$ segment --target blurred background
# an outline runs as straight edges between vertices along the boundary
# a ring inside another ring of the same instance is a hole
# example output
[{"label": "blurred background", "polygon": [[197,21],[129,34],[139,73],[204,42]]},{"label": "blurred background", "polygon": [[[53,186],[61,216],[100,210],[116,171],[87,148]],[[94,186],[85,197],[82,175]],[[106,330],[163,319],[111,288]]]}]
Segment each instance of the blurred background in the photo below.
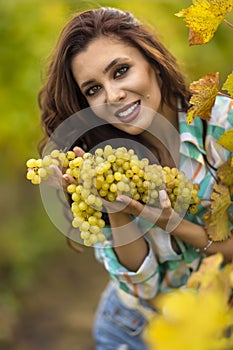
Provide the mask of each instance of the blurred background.
[{"label": "blurred background", "polygon": [[[211,42],[205,45],[188,47],[188,30],[182,20],[173,14],[191,5],[191,0],[147,0],[121,1],[49,0],[0,0],[0,119],[0,142],[1,160],[0,183],[0,350],[65,350],[94,350],[91,337],[91,330],[94,312],[101,292],[107,281],[107,276],[102,267],[94,260],[92,248],[85,248],[82,254],[78,254],[67,246],[65,238],[50,221],[42,204],[38,187],[33,185],[25,179],[26,169],[26,160],[33,157],[38,158],[37,144],[41,137],[39,110],[37,104],[37,94],[42,84],[50,53],[54,46],[60,31],[73,12],[104,6],[110,6],[131,11],[141,20],[156,28],[161,39],[177,58],[187,77],[188,83],[208,73],[220,72],[221,85],[232,70],[232,30],[222,23]],[[233,22],[233,17],[231,13],[227,18]]]}]

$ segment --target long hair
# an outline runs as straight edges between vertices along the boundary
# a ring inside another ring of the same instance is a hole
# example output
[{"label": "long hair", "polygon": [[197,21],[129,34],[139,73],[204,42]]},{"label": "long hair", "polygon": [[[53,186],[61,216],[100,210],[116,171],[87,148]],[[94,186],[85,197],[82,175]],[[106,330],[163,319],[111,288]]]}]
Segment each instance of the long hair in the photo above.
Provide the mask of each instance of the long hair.
[{"label": "long hair", "polygon": [[[60,123],[75,113],[88,107],[87,100],[81,92],[79,87],[74,78],[71,67],[72,61],[75,56],[81,52],[95,39],[101,36],[114,36],[140,50],[144,57],[160,75],[162,83],[161,91],[162,101],[167,103],[171,107],[177,109],[177,106],[173,106],[174,97],[179,97],[181,104],[181,110],[186,111],[188,107],[189,93],[183,76],[173,56],[164,46],[156,36],[144,25],[139,22],[131,13],[122,11],[114,8],[100,8],[83,12],[74,15],[72,19],[68,22],[62,31],[54,51],[52,55],[47,74],[47,80],[39,93],[39,104],[41,111],[41,122],[44,129],[44,137],[39,146],[39,152],[42,153],[46,141],[51,135]],[[101,128],[101,136],[104,140],[105,131],[114,133],[114,127],[110,125]],[[89,143],[93,138],[94,129],[92,131],[92,138],[83,138],[80,142],[90,147]],[[100,139],[100,132],[95,134]],[[120,130],[117,131],[119,137]],[[121,132],[122,137],[125,133]]]}]

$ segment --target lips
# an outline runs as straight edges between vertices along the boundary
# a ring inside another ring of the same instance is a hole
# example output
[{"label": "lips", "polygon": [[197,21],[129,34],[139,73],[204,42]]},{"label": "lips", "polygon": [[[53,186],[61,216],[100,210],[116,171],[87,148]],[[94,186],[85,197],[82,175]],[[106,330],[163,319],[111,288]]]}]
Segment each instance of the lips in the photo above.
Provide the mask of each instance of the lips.
[{"label": "lips", "polygon": [[139,100],[137,101],[136,101],[126,105],[123,107],[117,110],[114,114],[117,118],[119,118],[121,122],[130,122],[136,118],[140,111],[140,100]]}]

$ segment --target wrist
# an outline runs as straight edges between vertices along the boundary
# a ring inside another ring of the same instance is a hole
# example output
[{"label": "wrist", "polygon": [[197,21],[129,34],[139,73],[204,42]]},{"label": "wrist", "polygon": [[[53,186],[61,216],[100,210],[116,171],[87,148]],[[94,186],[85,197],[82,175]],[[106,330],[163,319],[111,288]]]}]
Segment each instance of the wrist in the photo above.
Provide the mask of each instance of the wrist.
[{"label": "wrist", "polygon": [[206,245],[202,248],[197,248],[196,250],[197,252],[201,252],[206,253],[206,252],[209,248],[214,242],[212,240],[208,239],[208,241]]},{"label": "wrist", "polygon": [[170,214],[171,215],[164,214],[163,210],[156,223],[156,225],[160,227],[167,232],[175,235],[175,231],[183,219],[183,218],[179,216],[180,215],[173,210],[172,211]]}]

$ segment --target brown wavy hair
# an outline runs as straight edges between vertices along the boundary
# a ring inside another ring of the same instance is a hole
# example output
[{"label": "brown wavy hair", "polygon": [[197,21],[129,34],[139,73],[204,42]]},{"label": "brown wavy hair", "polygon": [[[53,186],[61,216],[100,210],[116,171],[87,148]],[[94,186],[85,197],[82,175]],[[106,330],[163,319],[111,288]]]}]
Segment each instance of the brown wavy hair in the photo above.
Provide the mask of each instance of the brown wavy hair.
[{"label": "brown wavy hair", "polygon": [[[83,109],[89,107],[87,101],[75,80],[72,72],[71,65],[73,58],[82,51],[95,39],[101,36],[114,36],[138,49],[149,63],[153,66],[155,70],[160,72],[160,76],[162,81],[161,93],[163,102],[165,102],[171,107],[177,109],[177,107],[172,105],[173,98],[178,96],[181,102],[181,110],[186,111],[188,107],[188,102],[190,95],[186,85],[184,77],[180,70],[174,57],[164,46],[153,32],[148,28],[137,20],[131,13],[122,11],[118,9],[105,7],[75,14],[63,29],[52,56],[48,70],[45,84],[39,93],[39,105],[41,112],[41,121],[44,132],[44,137],[39,146],[39,152],[42,153],[45,143],[60,123],[73,114]],[[111,125],[101,126],[101,133],[92,130],[92,137],[83,136],[82,140],[78,140],[81,146],[85,144],[88,148],[92,146],[90,141],[96,138],[102,142],[107,135],[116,133],[116,129]],[[117,136],[121,135],[124,136],[124,133],[117,129]]]}]

